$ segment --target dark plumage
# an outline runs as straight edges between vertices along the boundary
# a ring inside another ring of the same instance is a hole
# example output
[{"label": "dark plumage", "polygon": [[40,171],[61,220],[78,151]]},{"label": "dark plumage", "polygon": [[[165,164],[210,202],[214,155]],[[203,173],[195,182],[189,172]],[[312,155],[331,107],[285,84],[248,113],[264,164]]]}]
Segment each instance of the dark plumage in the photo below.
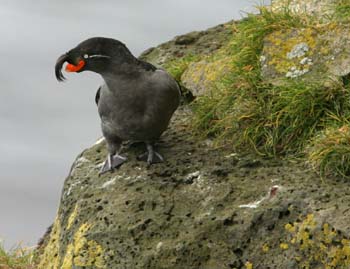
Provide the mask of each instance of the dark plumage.
[{"label": "dark plumage", "polygon": [[180,94],[179,86],[173,78],[162,69],[158,69],[151,64],[135,58],[123,43],[113,39],[97,37],[84,41],[68,52],[59,57],[56,63],[55,70],[56,78],[60,81],[65,79],[61,71],[64,63],[68,62],[66,70],[72,72],[79,72],[87,70],[99,73],[103,78],[105,83],[98,89],[95,99],[101,119],[102,131],[107,143],[109,155],[101,171],[103,173],[121,165],[127,159],[119,154],[122,141],[128,140],[145,142],[147,146],[147,152],[138,158],[146,160],[150,164],[163,161],[162,156],[153,149],[154,142],[158,140],[167,127],[171,117],[179,104]]}]

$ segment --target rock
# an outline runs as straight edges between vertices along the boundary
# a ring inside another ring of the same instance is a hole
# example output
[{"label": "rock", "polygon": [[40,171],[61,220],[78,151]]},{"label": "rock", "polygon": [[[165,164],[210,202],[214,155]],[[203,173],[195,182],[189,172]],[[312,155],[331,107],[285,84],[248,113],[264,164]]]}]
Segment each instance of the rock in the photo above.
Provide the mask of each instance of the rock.
[{"label": "rock", "polygon": [[337,2],[337,0],[285,0],[272,0],[271,5],[273,10],[285,10],[287,6],[291,11],[292,11],[296,13],[303,14],[307,14],[317,16],[324,16],[324,17],[332,15],[336,6]]},{"label": "rock", "polygon": [[329,24],[321,25],[317,28],[293,29],[274,32],[266,37],[263,51],[260,59],[262,68],[262,74],[265,80],[273,81],[277,81],[286,77],[288,78],[305,77],[305,79],[316,78],[325,80],[331,77],[336,79],[340,77],[350,74],[350,50],[348,45],[350,42],[349,34],[350,30],[348,26],[333,24]]},{"label": "rock", "polygon": [[[177,111],[170,127],[164,134],[158,146],[167,162],[154,165],[149,168],[134,157],[144,150],[144,145],[127,143],[125,153],[128,157],[128,162],[115,172],[99,176],[98,172],[107,154],[105,142],[101,140],[78,156],[64,184],[58,212],[53,225],[41,242],[38,269],[94,269],[98,268],[119,269],[129,268],[138,269],[180,269],[285,268],[322,268],[327,265],[331,268],[349,268],[350,262],[350,227],[348,223],[350,216],[350,185],[346,180],[322,179],[302,163],[240,154],[225,148],[217,148],[211,140],[201,140],[193,135],[189,127],[192,113],[188,106],[184,105]],[[264,80],[272,80],[297,76],[303,77],[314,76],[320,79],[329,75],[340,76],[349,74],[348,28],[328,25],[321,29],[295,29],[275,32],[266,37],[263,52],[260,58]],[[213,44],[220,43],[214,51],[220,54],[220,48],[226,44],[233,30],[222,25],[202,32],[197,39],[185,45],[180,45],[174,40],[147,51],[140,57],[162,65],[181,55],[196,53],[203,56],[211,50]],[[222,61],[211,61],[205,57],[200,61],[189,64],[182,76],[183,83],[198,95],[205,94],[208,89],[214,87],[218,77],[225,76],[230,58],[219,57]]]},{"label": "rock", "polygon": [[200,36],[204,34],[203,32],[193,31],[195,32],[188,33],[188,34],[175,37],[175,44],[178,45],[187,45],[192,44],[200,38]]},{"label": "rock", "polygon": [[[287,53],[287,58],[290,59],[299,58],[305,55],[309,50],[309,48],[308,44],[304,43],[299,43],[294,46],[291,51]],[[301,62],[299,62],[302,64],[305,64]],[[302,61],[304,60],[305,58]]]},{"label": "rock", "polygon": [[146,60],[160,67],[167,67],[172,62],[186,57],[187,56],[202,58],[205,60],[199,62],[195,61],[189,64],[187,68],[183,71],[183,75],[181,78],[181,82],[184,87],[184,92],[190,91],[190,96],[188,100],[193,101],[193,96],[199,96],[207,93],[214,85],[215,80],[224,75],[230,70],[230,61],[228,57],[219,61],[207,61],[205,58],[219,51],[222,47],[226,45],[232,36],[236,22],[232,21],[219,25],[204,31],[196,31],[183,35],[175,37],[174,39],[158,46],[147,50],[140,55],[140,59]]},{"label": "rock", "polygon": [[[114,173],[98,176],[99,168],[106,155],[105,142],[101,142],[86,150],[77,158],[64,184],[59,210],[49,237],[45,241],[38,269],[59,268],[65,269],[72,268],[143,268],[201,268],[208,269],[241,268],[247,260],[260,265],[264,268],[298,268],[279,246],[279,242],[288,240],[289,236],[284,227],[287,223],[292,223],[310,212],[314,212],[315,218],[322,223],[326,221],[345,234],[350,235],[350,229],[347,223],[350,213],[346,205],[350,203],[350,186],[345,182],[338,182],[334,193],[334,185],[323,186],[322,192],[315,191],[315,186],[322,183],[319,177],[302,166],[284,161],[279,162],[236,155],[226,150],[213,148],[203,141],[199,141],[192,136],[187,127],[190,117],[189,112],[185,107],[178,111],[171,127],[164,135],[159,147],[166,159],[166,163],[155,165],[148,169],[145,164],[136,161],[135,156],[144,149],[137,145],[130,145],[126,153],[129,161]],[[268,196],[262,200],[275,184],[280,185],[272,197]],[[256,207],[242,207],[260,200]],[[269,246],[268,254],[262,250],[265,243]],[[320,199],[325,192],[329,195],[327,200]],[[299,255],[296,251],[289,255]]]},{"label": "rock", "polygon": [[217,61],[211,62],[204,60],[197,62],[191,63],[188,67],[184,73],[181,78],[182,83],[186,88],[191,89],[192,93],[196,96],[204,95],[211,89],[215,88],[218,80],[223,77],[231,71],[231,65],[230,61],[228,56]]},{"label": "rock", "polygon": [[176,37],[172,40],[162,44],[150,50],[147,50],[140,55],[140,59],[146,59],[150,62],[158,66],[163,66],[167,63],[175,59],[189,55],[208,55],[212,53],[221,47],[221,45],[226,43],[229,39],[232,34],[232,28],[235,24],[234,20],[229,22],[213,27],[204,31],[199,31],[191,32],[187,34]]}]

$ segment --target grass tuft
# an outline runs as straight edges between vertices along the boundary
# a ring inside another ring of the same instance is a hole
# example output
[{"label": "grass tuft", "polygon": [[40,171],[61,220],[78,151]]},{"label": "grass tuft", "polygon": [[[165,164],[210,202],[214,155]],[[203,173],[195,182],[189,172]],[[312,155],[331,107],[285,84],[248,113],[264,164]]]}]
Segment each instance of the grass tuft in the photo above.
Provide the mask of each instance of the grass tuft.
[{"label": "grass tuft", "polygon": [[189,65],[190,64],[199,60],[201,58],[197,55],[193,55],[191,54],[181,58],[175,59],[166,63],[164,67],[176,80],[180,82],[182,74],[184,73]]},{"label": "grass tuft", "polygon": [[[219,80],[208,95],[198,97],[193,104],[194,116],[193,125],[194,129],[199,135],[212,137],[220,145],[228,145],[237,150],[254,151],[261,155],[278,156],[289,154],[303,156],[308,148],[306,156],[310,163],[323,174],[330,173],[350,178],[350,127],[344,127],[349,125],[350,117],[350,86],[346,83],[333,79],[321,78],[317,80],[310,77],[306,80],[298,79],[285,79],[274,85],[262,80],[261,75],[260,57],[264,44],[265,37],[275,31],[282,31],[288,29],[314,27],[317,23],[316,19],[308,18],[302,15],[295,15],[286,9],[281,12],[272,11],[266,8],[260,8],[260,15],[249,15],[237,25],[237,30],[225,52],[220,54],[225,56],[229,55],[231,59],[232,71]],[[350,11],[350,0],[343,0],[342,11]]]},{"label": "grass tuft", "polygon": [[329,127],[324,130],[312,140],[311,146],[307,150],[307,157],[312,166],[321,173],[322,176],[329,175],[335,175],[340,176],[346,178],[350,178],[350,128],[349,121],[345,119],[338,119],[338,125]]},{"label": "grass tuft", "polygon": [[8,251],[7,252],[1,244],[0,246],[0,269],[32,269],[36,268],[36,255],[35,251],[31,248],[26,248],[19,245]]},{"label": "grass tuft", "polygon": [[229,98],[223,97],[216,103],[217,107],[209,113],[199,110],[206,106],[210,106],[209,101],[214,102],[212,97],[201,98],[194,107],[198,121],[198,116],[204,117],[199,120],[201,124],[205,123],[209,125],[196,126],[199,130],[206,131],[206,135],[213,135],[227,143],[229,141],[233,147],[240,149],[255,149],[259,154],[274,156],[289,153],[300,153],[318,130],[322,129],[329,113],[340,115],[346,105],[349,94],[345,94],[343,86],[327,88],[317,82],[305,82],[298,80],[288,80],[280,86],[265,85],[261,83],[252,90],[237,89]]},{"label": "grass tuft", "polygon": [[[261,78],[260,57],[266,36],[274,31],[288,28],[305,27],[310,20],[301,16],[297,16],[287,10],[280,12],[273,12],[267,8],[261,6],[259,15],[250,14],[237,25],[237,31],[226,51],[226,55],[230,55],[232,60],[232,72],[220,81],[210,95],[198,98],[194,104],[195,118],[193,124],[198,133],[216,137],[218,142],[230,142],[235,147],[240,146],[253,148],[263,154],[273,155],[285,152],[296,146],[298,149],[303,143],[299,140],[293,142],[293,138],[301,135],[308,137],[315,127],[317,120],[322,112],[318,113],[313,108],[318,105],[313,101],[310,105],[304,100],[298,104],[298,97],[307,97],[318,92],[317,86],[307,86],[306,84],[289,82],[279,87],[274,87],[263,82]],[[299,111],[304,115],[310,115],[306,119],[298,115]],[[306,134],[302,129],[307,127],[312,127]],[[316,112],[317,119],[312,118]],[[327,105],[322,102],[320,106]],[[299,109],[294,110],[295,106]]]},{"label": "grass tuft", "polygon": [[350,1],[348,0],[337,0],[334,4],[334,16],[336,20],[341,21],[349,21],[350,15]]}]

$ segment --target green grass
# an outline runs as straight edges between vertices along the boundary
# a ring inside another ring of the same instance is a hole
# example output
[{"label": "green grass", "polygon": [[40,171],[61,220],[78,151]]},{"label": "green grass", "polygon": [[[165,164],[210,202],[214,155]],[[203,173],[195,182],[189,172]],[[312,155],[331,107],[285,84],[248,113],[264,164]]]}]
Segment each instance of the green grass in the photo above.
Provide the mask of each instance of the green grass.
[{"label": "green grass", "polygon": [[208,113],[199,110],[208,105],[208,99],[213,102],[213,97],[200,98],[194,107],[197,119],[200,112],[203,118],[199,120],[201,124],[205,123],[209,125],[195,126],[208,134],[221,140],[218,142],[230,143],[233,147],[241,150],[249,148],[254,150],[260,154],[273,156],[280,155],[301,153],[310,140],[318,130],[322,129],[330,113],[340,115],[347,104],[347,100],[350,96],[344,92],[344,88],[340,85],[328,89],[317,82],[305,82],[298,80],[290,80],[279,86],[261,84],[248,91],[243,89],[238,89],[232,94],[217,101],[215,109]]},{"label": "green grass", "polygon": [[350,1],[348,0],[339,0],[337,1],[336,1],[333,7],[335,11],[334,14],[335,19],[341,21],[349,21],[350,15]]},{"label": "green grass", "polygon": [[26,248],[19,245],[12,249],[8,251],[7,252],[1,244],[0,247],[0,269],[32,269],[36,268],[36,255],[34,250],[30,248]]},{"label": "green grass", "polygon": [[350,123],[348,119],[337,118],[336,120],[332,122],[334,126],[329,126],[313,138],[310,145],[307,150],[307,157],[312,166],[324,176],[332,174],[346,178],[350,178]]},{"label": "green grass", "polygon": [[[222,80],[210,95],[198,98],[193,107],[195,112],[194,129],[203,134],[216,137],[218,142],[230,142],[234,147],[241,146],[245,147],[248,145],[263,154],[273,154],[287,151],[293,146],[289,143],[294,136],[300,135],[300,129],[306,126],[314,126],[315,124],[310,116],[308,121],[298,122],[296,113],[301,111],[307,113],[306,109],[311,111],[314,104],[309,107],[305,104],[299,104],[299,110],[289,117],[286,113],[292,111],[291,106],[294,106],[296,101],[292,94],[300,94],[297,90],[304,86],[295,84],[278,87],[273,87],[262,82],[260,71],[260,57],[263,47],[265,37],[274,31],[288,28],[305,27],[309,22],[308,18],[294,15],[286,10],[278,13],[272,12],[266,8],[260,8],[260,15],[250,14],[237,25],[237,32],[227,47],[226,54],[231,55],[233,71]],[[305,95],[311,94],[308,86],[304,91]],[[289,93],[288,87],[297,89]],[[294,104],[287,104],[293,99]]]},{"label": "green grass", "polygon": [[181,89],[181,91],[183,98],[181,99],[181,103],[183,104],[187,104],[192,102],[193,101],[195,97],[193,96],[192,92],[185,87],[181,81],[181,78],[183,74],[191,63],[198,61],[201,59],[200,55],[194,55],[190,54],[180,58],[178,58],[170,61],[165,64],[164,67],[175,79],[179,84]]},{"label": "green grass", "polygon": [[175,59],[166,63],[164,67],[176,80],[180,82],[182,74],[184,73],[190,63],[197,61],[200,59],[199,55],[195,55],[189,54],[191,55],[187,55],[181,58]]},{"label": "green grass", "polygon": [[[249,15],[237,25],[237,31],[230,42],[229,46],[225,46],[225,56],[230,55],[232,67],[232,72],[216,83],[209,95],[198,97],[192,105],[194,113],[193,128],[197,134],[214,138],[218,145],[230,146],[234,149],[242,151],[253,151],[264,156],[293,156],[306,157],[313,166],[323,174],[334,174],[350,178],[350,132],[340,132],[342,126],[348,126],[350,119],[350,86],[333,79],[328,79],[324,77],[316,79],[286,79],[281,81],[276,85],[272,85],[262,80],[261,75],[260,57],[264,44],[264,38],[272,32],[287,29],[313,27],[319,23],[316,18],[293,14],[286,10],[279,12],[274,12],[262,7],[259,15]],[[346,5],[349,1],[344,0],[343,11],[349,10]]]},{"label": "green grass", "polygon": [[234,67],[234,73],[232,73],[233,79],[242,79],[249,83],[253,88],[260,80],[260,64],[259,59],[262,49],[263,49],[264,39],[268,34],[281,29],[298,28],[304,27],[309,24],[309,18],[301,16],[296,16],[286,9],[281,12],[273,12],[265,7],[259,7],[260,15],[252,14],[247,14],[246,18],[241,21],[237,26],[238,33],[234,37],[231,42],[228,53],[232,56],[232,63]]}]

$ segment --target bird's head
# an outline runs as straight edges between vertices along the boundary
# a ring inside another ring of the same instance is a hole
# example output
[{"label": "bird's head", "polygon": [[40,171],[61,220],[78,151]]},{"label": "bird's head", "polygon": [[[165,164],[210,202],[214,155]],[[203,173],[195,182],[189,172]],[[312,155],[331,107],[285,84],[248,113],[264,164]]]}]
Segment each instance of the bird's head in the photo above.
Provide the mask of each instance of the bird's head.
[{"label": "bird's head", "polygon": [[56,62],[55,69],[55,74],[58,81],[63,81],[65,78],[62,72],[63,63],[67,62],[65,70],[68,72],[74,72],[91,71],[102,74],[104,72],[109,68],[112,63],[117,64],[117,65],[130,60],[134,57],[123,43],[115,39],[100,37],[93,37],[82,42],[75,47],[59,57]]}]

